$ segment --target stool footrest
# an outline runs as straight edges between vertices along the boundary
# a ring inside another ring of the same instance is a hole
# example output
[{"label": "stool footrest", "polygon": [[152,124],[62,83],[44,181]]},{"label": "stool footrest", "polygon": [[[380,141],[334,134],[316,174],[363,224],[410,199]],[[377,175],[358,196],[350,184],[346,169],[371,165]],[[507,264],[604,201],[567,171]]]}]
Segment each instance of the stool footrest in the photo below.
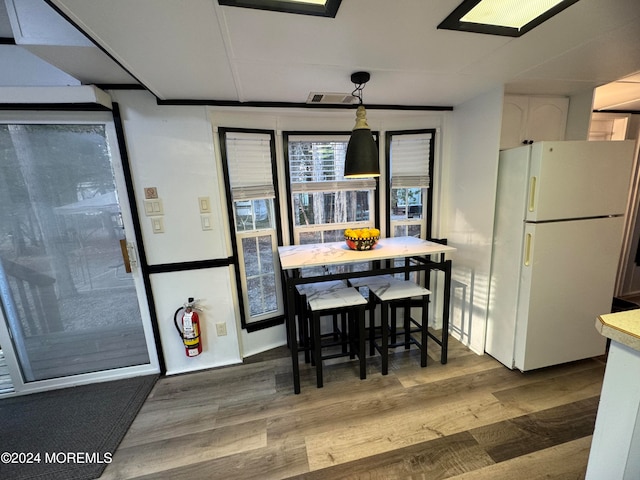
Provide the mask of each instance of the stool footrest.
[{"label": "stool footrest", "polygon": [[427,332],[427,335],[439,345],[442,347],[442,340],[436,336],[432,333],[431,332]]}]

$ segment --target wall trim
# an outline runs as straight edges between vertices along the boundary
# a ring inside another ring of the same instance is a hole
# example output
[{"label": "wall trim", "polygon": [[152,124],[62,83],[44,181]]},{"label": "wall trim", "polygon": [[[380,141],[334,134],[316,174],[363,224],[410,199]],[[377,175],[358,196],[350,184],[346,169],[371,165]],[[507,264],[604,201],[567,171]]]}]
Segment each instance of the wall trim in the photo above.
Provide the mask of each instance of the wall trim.
[{"label": "wall trim", "polygon": [[[237,101],[207,100],[193,100],[185,99],[161,100],[156,97],[157,104],[165,106],[207,106],[230,107],[249,107],[272,108],[299,108],[322,109],[356,109],[358,105],[354,104],[342,105],[344,104],[314,104],[290,102],[274,102],[264,101],[242,102]],[[372,110],[376,109],[381,110],[432,111],[454,111],[454,106],[407,105],[367,104],[366,108]]]},{"label": "wall trim", "polygon": [[167,273],[172,272],[185,271],[210,268],[228,267],[234,265],[233,257],[229,257],[225,259],[213,259],[197,261],[162,264],[148,265],[147,269],[149,274]]}]

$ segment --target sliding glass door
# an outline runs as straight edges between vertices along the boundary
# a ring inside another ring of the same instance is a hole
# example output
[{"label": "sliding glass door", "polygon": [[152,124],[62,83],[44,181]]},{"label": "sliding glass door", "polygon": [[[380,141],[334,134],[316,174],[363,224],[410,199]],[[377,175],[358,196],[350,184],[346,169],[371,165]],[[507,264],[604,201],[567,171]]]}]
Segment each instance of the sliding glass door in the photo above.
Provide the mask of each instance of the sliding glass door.
[{"label": "sliding glass door", "polygon": [[65,384],[158,370],[157,360],[140,272],[135,266],[135,245],[118,150],[110,115],[92,113],[50,117],[47,121],[31,119],[0,123],[0,300],[1,304],[0,341],[15,391],[40,390]]}]

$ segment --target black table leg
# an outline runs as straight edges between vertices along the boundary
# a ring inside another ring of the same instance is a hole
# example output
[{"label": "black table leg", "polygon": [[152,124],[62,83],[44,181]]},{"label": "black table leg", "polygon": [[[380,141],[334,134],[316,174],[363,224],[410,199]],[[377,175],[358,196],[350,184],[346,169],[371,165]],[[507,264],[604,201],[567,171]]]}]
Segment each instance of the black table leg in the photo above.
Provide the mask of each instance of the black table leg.
[{"label": "black table leg", "polygon": [[444,287],[444,302],[443,309],[442,332],[441,357],[441,364],[447,364],[448,348],[449,324],[450,311],[451,289],[452,261],[447,259],[444,263],[445,284]]},{"label": "black table leg", "polygon": [[289,349],[290,348],[292,360],[292,369],[294,388],[294,394],[300,394],[300,377],[298,353],[298,342],[296,330],[295,309],[295,285],[287,278],[286,285],[287,313],[286,311]]}]

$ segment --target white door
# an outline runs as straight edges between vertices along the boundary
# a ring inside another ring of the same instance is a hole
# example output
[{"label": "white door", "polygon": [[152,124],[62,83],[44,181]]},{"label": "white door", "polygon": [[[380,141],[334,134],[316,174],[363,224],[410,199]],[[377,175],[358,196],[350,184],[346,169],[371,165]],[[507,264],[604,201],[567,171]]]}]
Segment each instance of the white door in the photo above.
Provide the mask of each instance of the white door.
[{"label": "white door", "polygon": [[606,340],[594,329],[597,315],[610,313],[622,237],[623,217],[612,217],[586,220],[578,220],[526,225],[516,328],[515,367],[524,371],[604,354]]},{"label": "white door", "polygon": [[0,117],[0,312],[0,345],[6,364],[0,366],[1,395],[39,391],[63,386],[158,372],[159,368],[141,271],[136,266],[135,240],[121,161],[111,114],[93,112],[58,114],[31,114],[21,117],[7,113]]}]

